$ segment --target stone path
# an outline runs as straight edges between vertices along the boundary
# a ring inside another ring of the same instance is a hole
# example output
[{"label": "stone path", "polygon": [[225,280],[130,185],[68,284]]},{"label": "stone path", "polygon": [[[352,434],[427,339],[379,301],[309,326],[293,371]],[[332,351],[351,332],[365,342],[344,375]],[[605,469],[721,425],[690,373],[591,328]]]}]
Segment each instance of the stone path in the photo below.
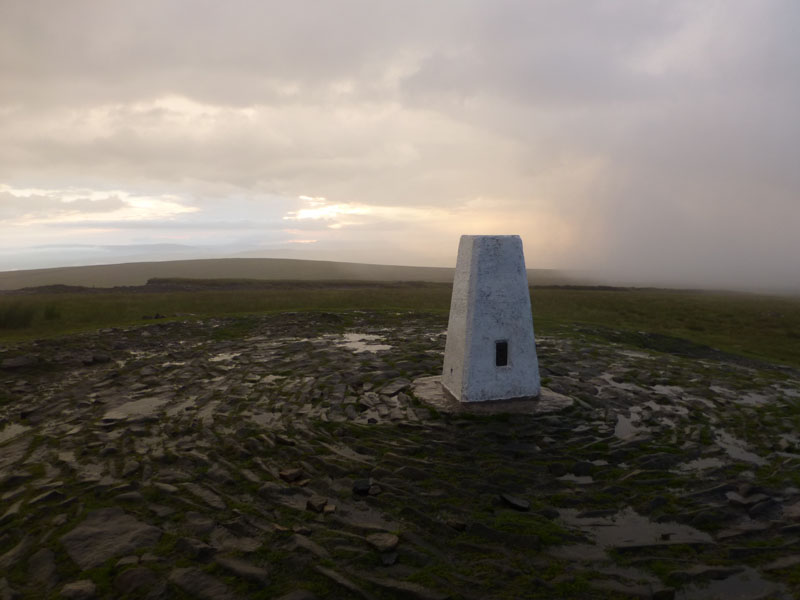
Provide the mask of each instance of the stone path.
[{"label": "stone path", "polygon": [[339,314],[297,314],[165,323],[4,347],[0,353],[0,598],[488,598],[791,598],[800,595],[800,374],[672,341],[591,329],[570,330],[537,340],[546,399],[537,410],[497,414],[448,411],[420,391],[441,368],[445,316],[350,312]]}]

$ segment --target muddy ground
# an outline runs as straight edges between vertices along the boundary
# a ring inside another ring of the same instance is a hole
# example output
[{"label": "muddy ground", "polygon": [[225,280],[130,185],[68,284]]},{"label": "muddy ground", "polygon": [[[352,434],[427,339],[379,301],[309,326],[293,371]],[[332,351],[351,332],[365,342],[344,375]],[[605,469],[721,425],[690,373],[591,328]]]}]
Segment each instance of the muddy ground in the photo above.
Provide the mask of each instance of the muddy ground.
[{"label": "muddy ground", "polygon": [[788,368],[746,360],[672,339],[576,327],[537,341],[542,381],[556,402],[525,414],[452,414],[426,401],[425,381],[440,372],[447,317],[414,313],[347,312],[165,322],[0,347],[0,598],[466,598],[799,598],[800,592],[800,373]]}]

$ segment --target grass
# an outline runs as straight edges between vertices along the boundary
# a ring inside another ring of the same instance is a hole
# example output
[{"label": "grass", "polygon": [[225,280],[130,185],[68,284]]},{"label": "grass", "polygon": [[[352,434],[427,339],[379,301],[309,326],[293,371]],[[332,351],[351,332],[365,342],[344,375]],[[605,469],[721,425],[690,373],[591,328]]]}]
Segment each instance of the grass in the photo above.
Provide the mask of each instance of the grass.
[{"label": "grass", "polygon": [[[444,318],[449,308],[451,287],[447,284],[368,284],[349,286],[333,284],[311,286],[307,283],[263,289],[222,290],[206,282],[208,289],[151,293],[130,292],[9,294],[0,296],[0,340],[8,341],[57,336],[79,331],[149,323],[143,317],[159,314],[174,318],[225,316],[293,311],[406,310],[440,313]],[[536,333],[546,334],[568,330],[577,326],[601,327],[631,333],[644,332],[686,340],[743,356],[800,366],[800,298],[762,296],[746,294],[649,290],[630,290],[535,288],[531,294]]]}]

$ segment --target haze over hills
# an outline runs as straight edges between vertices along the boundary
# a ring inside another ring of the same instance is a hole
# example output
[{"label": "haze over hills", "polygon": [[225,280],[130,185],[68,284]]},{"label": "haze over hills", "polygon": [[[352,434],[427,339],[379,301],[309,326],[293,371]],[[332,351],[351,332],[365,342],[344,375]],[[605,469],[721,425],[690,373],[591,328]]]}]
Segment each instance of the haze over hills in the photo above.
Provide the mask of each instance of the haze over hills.
[{"label": "haze over hills", "polygon": [[[310,260],[263,258],[225,258],[218,259],[179,260],[50,268],[0,272],[0,290],[10,290],[58,284],[91,287],[107,287],[144,285],[150,278],[212,278],[283,280],[338,280],[451,282],[455,268],[431,267],[397,266]],[[528,269],[528,276],[531,284],[552,285],[575,283],[569,276],[559,271],[547,269]]]}]

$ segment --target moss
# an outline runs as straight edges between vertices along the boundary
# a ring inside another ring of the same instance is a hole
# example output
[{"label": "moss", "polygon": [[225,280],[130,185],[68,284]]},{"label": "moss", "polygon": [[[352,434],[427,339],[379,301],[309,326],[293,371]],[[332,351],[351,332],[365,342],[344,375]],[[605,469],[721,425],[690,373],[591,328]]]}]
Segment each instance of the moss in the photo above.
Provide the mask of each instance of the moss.
[{"label": "moss", "polygon": [[[547,519],[533,512],[519,512],[508,510],[498,510],[490,526],[501,531],[515,534],[537,536],[544,545],[554,545],[562,542],[569,536],[569,532],[557,523]],[[543,508],[541,504],[531,507],[532,511]]]}]

